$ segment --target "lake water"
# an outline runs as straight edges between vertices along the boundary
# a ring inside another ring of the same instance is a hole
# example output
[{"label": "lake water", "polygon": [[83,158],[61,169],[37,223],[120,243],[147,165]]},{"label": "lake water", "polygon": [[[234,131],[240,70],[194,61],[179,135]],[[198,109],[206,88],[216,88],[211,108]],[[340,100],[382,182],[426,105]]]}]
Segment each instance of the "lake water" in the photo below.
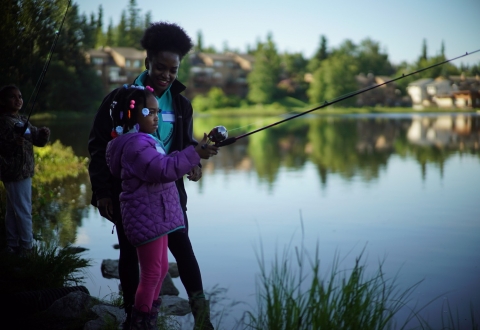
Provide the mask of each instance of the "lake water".
[{"label": "lake water", "polygon": [[[480,317],[480,116],[476,114],[393,114],[387,115],[309,116],[296,119],[249,136],[221,149],[219,155],[203,163],[203,177],[198,183],[186,181],[191,240],[200,265],[206,290],[225,289],[225,299],[213,308],[217,311],[234,300],[245,303],[231,308],[222,321],[222,329],[232,329],[242,312],[255,304],[255,283],[259,270],[256,254],[263,248],[267,266],[291,242],[292,246],[304,245],[312,256],[318,243],[322,273],[328,273],[336,254],[340,256],[340,269],[350,269],[364,248],[363,260],[373,273],[381,260],[387,278],[397,277],[396,283],[401,290],[423,280],[411,297],[410,305],[422,306],[434,299],[420,314],[436,329],[441,328],[441,318],[448,315],[447,301],[455,315],[459,313],[460,329],[472,329],[470,322],[471,303],[478,325]],[[102,278],[100,267],[102,259],[118,259],[118,251],[112,248],[116,241],[110,222],[101,218],[95,208],[84,204],[81,219],[76,225],[75,244],[90,249],[83,255],[94,260],[85,284],[92,295],[104,298],[117,290],[119,280]],[[77,155],[87,158],[87,141],[90,121],[48,123],[52,130],[52,140],[59,139],[64,144],[72,147]],[[226,125],[230,136],[237,136],[280,119],[197,117],[195,121],[195,133],[199,136],[217,125]],[[87,177],[80,177],[77,183],[87,202],[90,195],[90,185]],[[179,280],[174,279],[181,296],[187,298]]]}]

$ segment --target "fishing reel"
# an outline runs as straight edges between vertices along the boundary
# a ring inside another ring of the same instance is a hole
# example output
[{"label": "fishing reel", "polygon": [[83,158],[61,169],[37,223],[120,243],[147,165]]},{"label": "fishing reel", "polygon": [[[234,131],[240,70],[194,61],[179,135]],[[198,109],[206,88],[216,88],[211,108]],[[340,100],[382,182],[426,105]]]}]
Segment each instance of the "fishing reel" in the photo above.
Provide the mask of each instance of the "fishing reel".
[{"label": "fishing reel", "polygon": [[28,130],[28,125],[27,125],[21,121],[14,123],[14,133],[21,136],[31,133],[30,132],[29,128]]},{"label": "fishing reel", "polygon": [[207,136],[208,137],[207,144],[209,144],[212,142],[216,145],[217,145],[224,141],[228,137],[228,133],[227,129],[223,126],[215,126],[210,132]]}]

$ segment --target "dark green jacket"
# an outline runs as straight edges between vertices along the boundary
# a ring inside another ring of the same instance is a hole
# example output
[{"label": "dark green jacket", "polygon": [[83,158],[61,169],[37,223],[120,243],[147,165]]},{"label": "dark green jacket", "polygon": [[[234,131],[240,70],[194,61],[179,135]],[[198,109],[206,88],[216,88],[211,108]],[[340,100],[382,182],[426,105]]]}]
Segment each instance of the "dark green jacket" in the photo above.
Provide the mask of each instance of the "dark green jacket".
[{"label": "dark green jacket", "polygon": [[41,147],[45,146],[49,139],[48,135],[41,134],[37,128],[28,123],[30,134],[25,134],[23,145],[17,145],[16,140],[17,136],[14,130],[14,124],[20,121],[24,123],[28,120],[25,116],[6,114],[0,114],[0,177],[1,181],[6,182],[19,181],[33,176],[35,167],[33,149],[33,145]]}]

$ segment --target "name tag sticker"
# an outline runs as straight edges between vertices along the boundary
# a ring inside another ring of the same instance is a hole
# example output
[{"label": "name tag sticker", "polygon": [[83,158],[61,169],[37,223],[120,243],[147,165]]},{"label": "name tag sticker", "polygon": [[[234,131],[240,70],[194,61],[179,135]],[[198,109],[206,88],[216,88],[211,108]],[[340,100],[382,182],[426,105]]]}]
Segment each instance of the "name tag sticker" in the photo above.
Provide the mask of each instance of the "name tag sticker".
[{"label": "name tag sticker", "polygon": [[163,122],[174,122],[175,120],[174,113],[172,112],[162,112],[162,118]]}]

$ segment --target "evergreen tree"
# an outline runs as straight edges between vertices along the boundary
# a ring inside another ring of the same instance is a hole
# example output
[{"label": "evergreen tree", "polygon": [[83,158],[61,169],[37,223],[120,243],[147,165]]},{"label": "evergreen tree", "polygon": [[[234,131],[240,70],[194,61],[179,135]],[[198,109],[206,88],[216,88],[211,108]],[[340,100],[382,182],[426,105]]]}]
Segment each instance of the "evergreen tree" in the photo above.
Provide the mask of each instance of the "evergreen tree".
[{"label": "evergreen tree", "polygon": [[203,52],[203,35],[201,30],[200,29],[197,33],[197,42],[195,46],[195,51],[199,52]]},{"label": "evergreen tree", "polygon": [[421,55],[420,60],[426,60],[428,59],[427,54],[427,43],[426,39],[423,39],[422,50],[422,51]]},{"label": "evergreen tree", "polygon": [[152,21],[152,15],[150,11],[149,11],[145,14],[144,29],[146,29],[151,25]]},{"label": "evergreen tree", "polygon": [[320,66],[322,61],[326,59],[328,57],[327,44],[327,39],[324,35],[320,35],[320,44],[318,49],[314,56],[311,59],[308,64],[308,71],[311,72],[315,72]]},{"label": "evergreen tree", "polygon": [[249,86],[248,99],[254,103],[268,104],[274,101],[278,94],[277,84],[279,80],[280,68],[280,60],[271,34],[268,34],[266,43],[259,43],[255,55],[255,64],[247,79]]},{"label": "evergreen tree", "polygon": [[122,11],[121,18],[116,30],[116,39],[115,46],[120,46],[122,47],[127,46],[127,20],[125,11]]},{"label": "evergreen tree", "polygon": [[105,46],[113,46],[114,44],[114,30],[113,23],[112,19],[110,19],[106,34],[105,39]]},{"label": "evergreen tree", "polygon": [[95,32],[96,48],[103,46],[105,42],[103,34],[103,10],[102,5],[99,5],[98,14],[97,20],[96,21]]},{"label": "evergreen tree", "polygon": [[[23,0],[20,6],[18,1],[9,1],[2,3],[6,5],[0,13],[3,23],[7,22],[11,24],[2,24],[0,28],[0,41],[5,49],[10,50],[3,53],[0,65],[0,84],[14,83],[20,87],[25,98],[29,100],[33,94],[38,92],[34,111],[71,110],[87,111],[96,107],[101,100],[101,94],[100,82],[93,71],[86,63],[84,54],[85,48],[88,44],[86,39],[90,24],[85,16],[81,17],[78,13],[78,5],[74,4],[70,6],[60,33],[57,38],[56,32],[63,20],[67,6],[67,0]],[[47,72],[42,72],[50,55],[51,59]],[[24,110],[30,111],[32,105],[27,100]],[[42,85],[36,86],[43,74],[45,74]],[[56,46],[51,54],[53,42],[57,40]],[[38,88],[35,92],[34,85]],[[17,42],[21,38],[23,42]]]},{"label": "evergreen tree", "polygon": [[144,29],[144,25],[140,19],[140,10],[137,5],[136,0],[129,0],[128,11],[127,25],[126,30],[127,30],[126,39],[126,44],[123,46],[129,47],[133,47],[139,49],[141,49],[140,41],[143,35]]}]

